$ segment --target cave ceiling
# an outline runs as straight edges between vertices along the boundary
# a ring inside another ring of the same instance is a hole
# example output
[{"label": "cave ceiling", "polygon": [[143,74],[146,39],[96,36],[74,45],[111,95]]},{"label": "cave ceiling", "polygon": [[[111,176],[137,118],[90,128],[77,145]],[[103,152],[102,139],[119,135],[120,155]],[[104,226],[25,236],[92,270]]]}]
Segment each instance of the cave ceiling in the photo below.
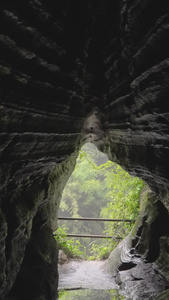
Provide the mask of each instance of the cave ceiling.
[{"label": "cave ceiling", "polygon": [[[2,298],[11,289],[24,258],[27,245],[33,233],[40,228],[47,226],[43,233],[45,237],[50,228],[57,229],[56,213],[64,186],[74,168],[79,149],[87,140],[95,143],[97,147],[134,176],[138,176],[148,183],[151,189],[158,194],[165,207],[169,209],[168,195],[169,183],[169,35],[169,1],[145,0],[128,1],[124,0],[91,1],[65,0],[32,0],[12,1],[7,0],[0,3],[0,155],[1,167],[0,178],[1,208],[0,212],[1,234],[0,263],[2,267],[0,281]],[[52,251],[51,257],[56,261]],[[30,247],[34,245],[34,238]]]}]

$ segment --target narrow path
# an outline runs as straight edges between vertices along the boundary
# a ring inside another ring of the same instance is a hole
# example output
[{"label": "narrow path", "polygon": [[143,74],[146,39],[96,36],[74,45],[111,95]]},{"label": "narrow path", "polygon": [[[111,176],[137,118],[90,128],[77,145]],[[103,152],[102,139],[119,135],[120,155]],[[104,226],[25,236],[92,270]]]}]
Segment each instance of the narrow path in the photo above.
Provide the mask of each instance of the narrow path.
[{"label": "narrow path", "polygon": [[58,268],[59,272],[59,289],[74,289],[81,288],[86,289],[107,290],[117,289],[117,285],[116,285],[113,277],[104,270],[104,266],[105,262],[103,261],[70,261],[69,263],[61,265],[60,264]]}]

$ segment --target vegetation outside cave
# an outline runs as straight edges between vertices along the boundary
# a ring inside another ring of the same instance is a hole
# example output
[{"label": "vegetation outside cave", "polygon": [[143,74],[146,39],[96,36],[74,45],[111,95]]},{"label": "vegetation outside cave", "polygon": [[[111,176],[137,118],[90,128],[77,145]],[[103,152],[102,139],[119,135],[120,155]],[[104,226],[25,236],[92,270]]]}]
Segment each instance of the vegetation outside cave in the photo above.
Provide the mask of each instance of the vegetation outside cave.
[{"label": "vegetation outside cave", "polygon": [[[141,191],[145,185],[143,181],[137,177],[132,177],[118,165],[108,160],[107,156],[99,151],[93,144],[87,143],[81,149],[77,160],[75,169],[68,181],[63,192],[58,217],[81,217],[119,219],[128,219],[135,220],[138,214],[139,208],[139,199]],[[104,259],[108,257],[110,253],[124,237],[128,234],[131,229],[131,224],[124,222],[94,222],[84,221],[60,220],[58,229],[55,235],[60,248],[70,257],[80,257],[86,259]],[[71,238],[66,237],[66,233],[76,234],[79,233],[97,235],[102,234],[113,237],[111,239],[75,238]]]}]

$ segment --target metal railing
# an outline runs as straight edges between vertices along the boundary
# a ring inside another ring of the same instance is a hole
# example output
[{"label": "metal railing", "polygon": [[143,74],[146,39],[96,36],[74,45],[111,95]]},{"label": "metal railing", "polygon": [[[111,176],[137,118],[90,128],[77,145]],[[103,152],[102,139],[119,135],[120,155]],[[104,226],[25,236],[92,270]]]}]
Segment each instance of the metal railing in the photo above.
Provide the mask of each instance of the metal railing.
[{"label": "metal railing", "polygon": [[[130,223],[130,227],[134,221],[135,223],[135,220],[127,219],[117,219],[101,218],[95,218],[73,217],[58,217],[58,220],[70,220],[87,221],[99,221],[118,222],[126,222]],[[74,237],[91,238],[112,238],[112,236],[106,235],[96,235],[80,234],[72,234],[66,233],[66,236],[69,237]],[[116,239],[123,239],[120,237],[116,237]]]}]

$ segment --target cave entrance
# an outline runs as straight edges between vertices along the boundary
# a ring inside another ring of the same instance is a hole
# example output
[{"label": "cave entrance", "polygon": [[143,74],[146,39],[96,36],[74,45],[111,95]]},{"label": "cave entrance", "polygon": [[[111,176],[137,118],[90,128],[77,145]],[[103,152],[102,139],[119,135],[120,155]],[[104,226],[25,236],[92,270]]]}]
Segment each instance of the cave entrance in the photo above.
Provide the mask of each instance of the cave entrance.
[{"label": "cave entrance", "polygon": [[[92,143],[86,143],[81,149],[78,156],[75,169],[68,181],[63,191],[58,217],[75,218],[96,218],[120,220],[115,222],[99,221],[89,222],[89,220],[60,220],[56,238],[60,247],[68,257],[80,257],[87,260],[106,259],[110,253],[117,245],[129,232],[133,223],[137,216],[139,211],[139,200],[140,194],[145,184],[142,180],[136,177],[132,177],[118,165],[108,160],[108,157],[97,149]],[[66,234],[72,234],[95,235],[94,237],[74,237],[70,239]],[[95,237],[101,235],[100,239]],[[104,234],[105,238],[101,238]],[[111,236],[113,238],[107,238]]]}]

